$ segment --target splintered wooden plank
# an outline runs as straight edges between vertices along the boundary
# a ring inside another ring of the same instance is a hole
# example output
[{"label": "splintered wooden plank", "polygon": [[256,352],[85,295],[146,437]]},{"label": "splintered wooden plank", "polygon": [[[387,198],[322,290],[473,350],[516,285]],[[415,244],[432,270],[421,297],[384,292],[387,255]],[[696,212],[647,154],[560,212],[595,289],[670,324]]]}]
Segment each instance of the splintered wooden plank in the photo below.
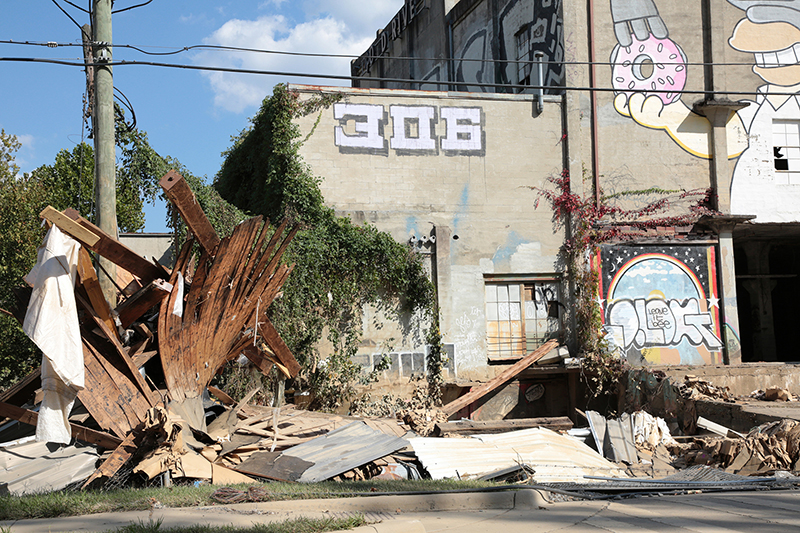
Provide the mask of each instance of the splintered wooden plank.
[{"label": "splintered wooden plank", "polygon": [[64,215],[92,233],[98,236],[99,240],[92,245],[72,235],[91,250],[111,261],[142,280],[143,283],[148,283],[154,279],[165,277],[164,271],[140,256],[87,220],[80,216],[76,210],[70,208],[64,211]]},{"label": "splintered wooden plank", "polygon": [[103,477],[111,478],[130,458],[137,450],[138,447],[135,443],[136,436],[134,432],[130,432],[105,461],[101,465],[84,483],[80,489],[84,489],[92,482],[96,479]]},{"label": "splintered wooden plank", "polygon": [[466,434],[489,433],[498,433],[540,427],[544,427],[556,431],[565,431],[573,428],[573,422],[567,417],[541,417],[535,418],[482,421],[464,420],[450,422],[438,423],[436,425],[440,434],[447,433]]},{"label": "splintered wooden plank", "polygon": [[191,189],[182,176],[174,170],[170,170],[159,182],[168,198],[178,210],[189,229],[197,239],[203,249],[213,255],[213,251],[219,243],[220,239],[204,213]]},{"label": "splintered wooden plank", "polygon": [[259,332],[268,346],[274,353],[282,365],[288,369],[290,373],[290,377],[294,377],[300,372],[301,368],[291,351],[281,338],[271,321],[265,315],[260,322]]},{"label": "splintered wooden plank", "polygon": [[[87,428],[70,422],[72,437],[78,440],[103,447],[109,449],[114,449],[123,441],[111,434]],[[36,426],[38,421],[38,413],[3,402],[0,402],[0,417],[7,417],[29,425]]]},{"label": "splintered wooden plank", "polygon": [[268,376],[269,373],[273,366],[273,362],[255,346],[249,344],[244,347],[242,352],[262,373],[264,376]]},{"label": "splintered wooden plank", "polygon": [[533,364],[545,355],[558,346],[558,341],[554,339],[549,341],[533,352],[532,352],[491,380],[479,386],[462,396],[442,407],[442,411],[448,416],[451,416],[471,403],[481,398],[502,385]]},{"label": "splintered wooden plank", "polygon": [[47,206],[40,214],[40,218],[44,219],[56,226],[63,232],[90,247],[94,246],[100,239],[100,236],[89,230],[83,227],[67,216],[51,206]]},{"label": "splintered wooden plank", "polygon": [[84,348],[85,388],[78,393],[78,397],[89,412],[101,427],[123,438],[141,422],[146,412],[153,404],[150,398],[144,394],[130,376],[130,368],[119,358],[114,356],[116,350],[108,341],[82,328],[82,337]]},{"label": "splintered wooden plank", "polygon": [[[159,320],[159,349],[166,382],[171,398],[177,401],[199,395],[221,366],[240,353],[254,337],[242,334],[245,329],[256,329],[256,315],[262,316],[274,299],[291,271],[291,267],[277,265],[279,260],[293,234],[284,235],[282,240],[274,235],[267,247],[262,246],[269,232],[259,216],[238,225],[229,237],[222,239],[216,247],[215,255],[204,252],[187,296],[183,316],[179,317],[171,313],[176,298],[173,294],[162,302]],[[174,271],[184,269],[180,260]],[[259,358],[263,370],[265,361]],[[283,365],[276,355],[276,362]]]},{"label": "splintered wooden plank", "polygon": [[0,395],[0,402],[5,402],[14,405],[22,405],[34,398],[36,390],[41,387],[41,368],[39,367],[32,371],[24,378],[8,389]]},{"label": "splintered wooden plank", "polygon": [[225,405],[228,406],[233,405],[235,402],[230,396],[223,391],[216,387],[212,386],[208,386],[208,390],[210,394],[216,398]]},{"label": "splintered wooden plank", "polygon": [[[132,383],[136,385],[143,396],[148,402],[150,407],[157,403],[154,393],[147,384],[129,355],[127,351],[121,344],[116,334],[116,328],[113,330],[109,330],[104,323],[93,311],[85,300],[78,294],[76,294],[76,301],[85,308],[94,322],[100,329],[110,345],[106,345],[103,353],[104,359],[110,362],[119,362],[118,368]],[[101,346],[99,342],[95,342],[94,347],[99,350]]]},{"label": "splintered wooden plank", "polygon": [[119,317],[122,327],[126,328],[141,317],[145,313],[154,306],[160,303],[172,291],[172,286],[167,282],[161,279],[156,279],[138,291],[117,307],[116,311]]},{"label": "splintered wooden plank", "polygon": [[147,352],[144,352],[140,354],[137,354],[131,357],[134,365],[138,368],[140,368],[146,363],[153,357],[158,354],[158,351],[151,351]]},{"label": "splintered wooden plank", "polygon": [[88,251],[82,246],[79,251],[79,258],[77,271],[80,282],[87,294],[93,310],[106,325],[109,330],[118,338],[115,322],[112,317],[110,307],[101,289],[98,278]]}]

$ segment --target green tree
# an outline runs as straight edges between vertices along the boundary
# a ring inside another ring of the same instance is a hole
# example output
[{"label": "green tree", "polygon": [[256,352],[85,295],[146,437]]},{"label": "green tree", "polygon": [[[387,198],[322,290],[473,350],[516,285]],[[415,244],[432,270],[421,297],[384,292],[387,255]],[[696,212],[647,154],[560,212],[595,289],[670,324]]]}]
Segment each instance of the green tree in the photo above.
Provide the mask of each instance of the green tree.
[{"label": "green tree", "polygon": [[[15,153],[21,147],[17,138],[2,131],[0,135],[0,308],[8,310],[17,306],[13,288],[23,286],[23,278],[35,263],[37,250],[44,234],[38,214],[49,204],[60,210],[73,207],[89,220],[94,220],[94,157],[92,147],[84,143],[71,150],[60,150],[52,165],[44,165],[27,174],[21,175],[15,163]],[[160,156],[150,145],[145,132],[126,130],[117,132],[122,164],[117,169],[117,207],[118,227],[124,232],[140,231],[144,225],[144,202],[154,200],[161,191],[157,181],[171,168],[178,169],[188,181],[216,229],[224,236],[244,217],[243,213],[225,202],[211,186],[192,174],[175,159]],[[34,346],[25,335],[14,318],[4,313],[0,317],[0,389],[4,389],[37,365],[39,360]],[[168,220],[177,231],[183,232],[179,217],[175,214]]]},{"label": "green tree", "polygon": [[[40,182],[25,175],[20,176],[18,167],[15,163],[15,154],[21,146],[16,137],[0,129],[0,308],[6,310],[16,308],[16,300],[11,288],[22,285],[22,278],[34,264],[38,245],[42,239],[38,213],[47,203],[47,192]],[[0,316],[0,388],[5,388],[37,364],[36,349],[21,329],[16,319],[2,312]]]},{"label": "green tree", "polygon": [[[150,145],[145,132],[134,130],[120,133],[117,138],[120,146],[121,164],[117,169],[116,181],[117,195],[117,224],[120,232],[134,232],[141,231],[145,224],[144,207],[145,202],[153,202],[160,192],[158,181],[169,169],[169,162],[158,154]],[[71,207],[76,209],[89,220],[94,221],[94,152],[90,145],[82,143],[71,150],[60,150],[53,165],[43,165],[32,172],[32,178],[41,182],[48,192],[51,205],[57,209],[61,210]]]}]

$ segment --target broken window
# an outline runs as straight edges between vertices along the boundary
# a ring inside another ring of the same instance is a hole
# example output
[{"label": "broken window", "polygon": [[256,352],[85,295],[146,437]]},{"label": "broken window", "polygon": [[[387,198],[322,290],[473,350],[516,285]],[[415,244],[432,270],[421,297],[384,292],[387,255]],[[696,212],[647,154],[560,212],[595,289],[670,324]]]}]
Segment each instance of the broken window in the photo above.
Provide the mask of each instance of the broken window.
[{"label": "broken window", "polygon": [[487,335],[487,352],[489,360],[517,359],[536,349],[550,339],[557,337],[561,331],[561,320],[559,280],[554,277],[507,280],[500,278],[486,279],[485,292]]},{"label": "broken window", "polygon": [[773,159],[776,182],[786,184],[795,184],[800,183],[800,121],[794,120],[773,120]]}]

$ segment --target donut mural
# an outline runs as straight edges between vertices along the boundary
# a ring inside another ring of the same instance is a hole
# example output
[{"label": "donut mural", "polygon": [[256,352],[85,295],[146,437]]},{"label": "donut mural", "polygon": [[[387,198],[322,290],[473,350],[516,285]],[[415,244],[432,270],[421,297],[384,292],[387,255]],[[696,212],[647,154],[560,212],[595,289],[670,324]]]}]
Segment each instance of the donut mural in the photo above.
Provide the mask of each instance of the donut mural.
[{"label": "donut mural", "polygon": [[[720,211],[740,215],[756,215],[757,223],[777,223],[800,222],[800,76],[800,0],[714,0],[720,4],[732,5],[743,17],[731,28],[727,44],[736,51],[753,55],[752,71],[763,82],[753,99],[739,100],[744,106],[731,116],[726,126],[728,157],[737,160],[730,181],[730,205],[720,205]],[[678,43],[673,41],[654,0],[609,0],[616,44],[611,51],[612,85],[615,92],[614,107],[618,113],[647,128],[663,131],[684,150],[697,157],[710,158],[710,137],[712,128],[707,118],[696,113],[680,97],[687,81],[687,58]],[[674,14],[680,4],[663,2],[662,7]],[[694,57],[692,63],[703,63],[703,57]],[[731,79],[732,89],[737,82]]]},{"label": "donut mural", "polygon": [[595,268],[600,272],[598,302],[602,308],[603,328],[609,345],[632,364],[722,364],[719,300],[717,290],[715,250],[714,246],[637,246],[607,245],[601,246],[595,258]]},{"label": "donut mural", "polygon": [[629,96],[634,92],[642,92],[647,96],[655,93],[666,106],[680,97],[680,92],[686,85],[686,57],[681,47],[668,38],[660,39],[652,35],[642,41],[632,34],[630,46],[617,45],[611,55],[613,88]]}]

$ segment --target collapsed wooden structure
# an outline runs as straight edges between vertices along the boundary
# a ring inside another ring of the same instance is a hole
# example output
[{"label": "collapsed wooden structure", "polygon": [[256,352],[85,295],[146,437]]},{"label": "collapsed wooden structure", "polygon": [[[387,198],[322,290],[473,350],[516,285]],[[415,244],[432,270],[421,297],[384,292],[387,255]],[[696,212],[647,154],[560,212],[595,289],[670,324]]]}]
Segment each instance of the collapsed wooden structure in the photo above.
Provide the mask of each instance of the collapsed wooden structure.
[{"label": "collapsed wooden structure", "polygon": [[[257,216],[238,225],[230,236],[219,239],[184,179],[172,170],[160,180],[166,195],[182,216],[190,233],[172,269],[144,259],[71,209],[62,213],[47,207],[40,216],[82,244],[75,293],[79,313],[85,370],[85,386],[77,397],[100,428],[94,429],[72,422],[72,437],[113,450],[84,486],[99,477],[112,477],[137,450],[147,431],[153,428],[154,408],[161,408],[179,422],[187,438],[194,432],[207,432],[202,397],[215,374],[229,361],[243,353],[264,374],[275,366],[285,377],[294,377],[301,368],[265,314],[292,270],[292,265],[281,264],[281,257],[298,229],[285,223],[275,228]],[[121,291],[122,302],[112,310],[101,291],[89,251],[106,258],[132,275],[135,281]],[[39,385],[38,370],[0,396],[0,416],[36,425],[37,413],[21,407]],[[140,372],[142,365],[155,358],[159,359],[165,382],[161,390]],[[28,304],[24,290],[15,314],[22,324]],[[153,315],[156,309],[158,313],[155,332],[140,318]],[[123,342],[122,331],[134,329],[133,341]]]}]

